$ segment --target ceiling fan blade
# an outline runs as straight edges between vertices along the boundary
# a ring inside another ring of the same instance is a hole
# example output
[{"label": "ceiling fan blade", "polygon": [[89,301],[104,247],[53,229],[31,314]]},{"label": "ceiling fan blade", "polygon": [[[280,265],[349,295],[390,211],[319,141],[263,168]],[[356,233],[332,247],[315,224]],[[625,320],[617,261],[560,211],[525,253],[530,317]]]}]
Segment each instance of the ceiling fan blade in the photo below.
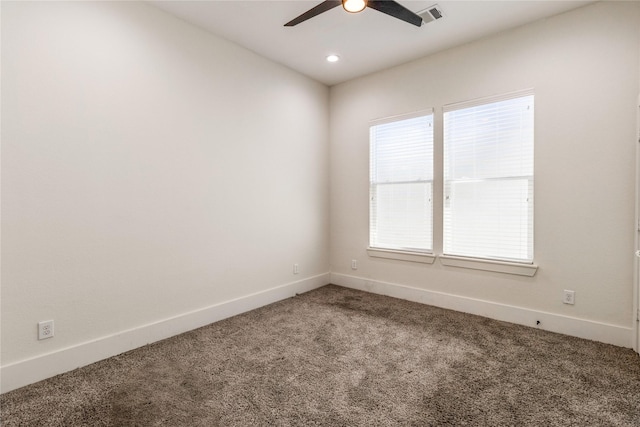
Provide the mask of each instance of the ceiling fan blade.
[{"label": "ceiling fan blade", "polygon": [[367,3],[367,7],[369,7],[391,16],[399,19],[419,27],[421,26],[423,21],[421,17],[395,1],[387,0],[369,0]]},{"label": "ceiling fan blade", "polygon": [[330,1],[325,1],[297,17],[284,25],[285,26],[294,26],[309,19],[329,10],[342,4],[341,0],[328,0]]}]

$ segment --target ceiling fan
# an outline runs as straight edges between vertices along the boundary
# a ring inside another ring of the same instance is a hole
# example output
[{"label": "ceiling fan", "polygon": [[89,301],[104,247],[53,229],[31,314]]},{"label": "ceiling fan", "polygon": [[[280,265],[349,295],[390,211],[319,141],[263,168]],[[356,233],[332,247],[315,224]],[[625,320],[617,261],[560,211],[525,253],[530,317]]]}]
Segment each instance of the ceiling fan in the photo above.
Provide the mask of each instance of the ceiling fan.
[{"label": "ceiling fan", "polygon": [[406,8],[395,1],[389,0],[328,0],[321,3],[287,23],[284,26],[294,26],[298,24],[336,7],[342,5],[347,12],[356,13],[361,11],[368,7],[376,10],[419,27],[423,24],[422,17]]}]

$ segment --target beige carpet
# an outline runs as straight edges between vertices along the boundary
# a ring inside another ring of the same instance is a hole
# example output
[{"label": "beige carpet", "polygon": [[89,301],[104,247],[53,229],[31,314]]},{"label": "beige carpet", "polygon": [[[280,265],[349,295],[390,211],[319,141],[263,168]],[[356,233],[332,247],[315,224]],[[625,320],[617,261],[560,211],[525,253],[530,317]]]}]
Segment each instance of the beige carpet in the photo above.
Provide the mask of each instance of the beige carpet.
[{"label": "beige carpet", "polygon": [[166,340],[3,395],[1,399],[2,426],[397,426],[439,426],[446,425],[503,426],[640,426],[640,357],[631,350],[381,296],[330,286],[326,287]]}]

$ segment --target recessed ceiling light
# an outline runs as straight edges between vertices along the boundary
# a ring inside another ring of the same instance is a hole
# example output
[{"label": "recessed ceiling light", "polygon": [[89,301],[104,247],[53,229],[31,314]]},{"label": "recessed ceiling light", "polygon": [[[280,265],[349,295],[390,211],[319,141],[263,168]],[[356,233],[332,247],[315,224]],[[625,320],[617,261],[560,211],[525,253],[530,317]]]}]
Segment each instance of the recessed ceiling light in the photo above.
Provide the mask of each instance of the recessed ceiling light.
[{"label": "recessed ceiling light", "polygon": [[332,62],[333,63],[339,61],[340,57],[338,55],[332,54],[327,56],[326,59],[328,62]]}]

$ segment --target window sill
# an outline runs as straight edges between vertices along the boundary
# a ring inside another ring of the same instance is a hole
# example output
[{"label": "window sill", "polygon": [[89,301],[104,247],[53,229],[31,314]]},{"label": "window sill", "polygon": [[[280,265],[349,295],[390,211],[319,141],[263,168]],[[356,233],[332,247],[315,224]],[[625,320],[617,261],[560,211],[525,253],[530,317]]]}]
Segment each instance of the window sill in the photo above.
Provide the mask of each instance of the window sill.
[{"label": "window sill", "polygon": [[405,261],[428,264],[433,264],[435,260],[436,256],[428,253],[407,251],[386,249],[374,248],[369,247],[367,250],[368,255],[372,257]]},{"label": "window sill", "polygon": [[525,264],[510,262],[486,260],[468,258],[445,255],[440,255],[439,258],[441,263],[446,266],[488,271],[524,276],[533,277],[537,271],[538,266],[534,264]]}]

